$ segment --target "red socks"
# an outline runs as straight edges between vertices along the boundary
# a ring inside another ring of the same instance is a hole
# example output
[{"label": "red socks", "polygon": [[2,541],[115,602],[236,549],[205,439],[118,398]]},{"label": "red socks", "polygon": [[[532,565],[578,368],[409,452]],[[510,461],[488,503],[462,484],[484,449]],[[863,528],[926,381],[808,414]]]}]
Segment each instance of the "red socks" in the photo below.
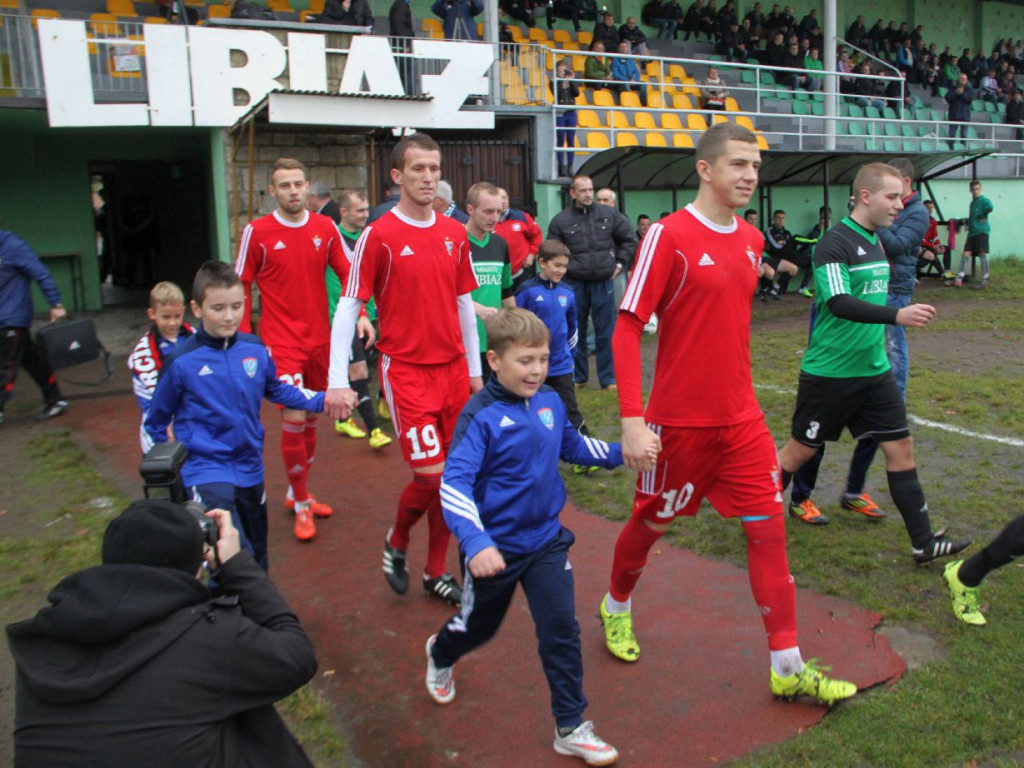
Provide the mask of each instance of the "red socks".
[{"label": "red socks", "polygon": [[[392,547],[405,551],[408,547],[410,531],[413,525],[435,504],[438,508],[438,514],[440,518],[440,491],[441,473],[427,474],[414,474],[413,479],[404,489],[400,498],[395,522],[389,543]],[[447,547],[447,535],[444,546]],[[441,525],[445,525],[442,518]]]},{"label": "red socks", "polygon": [[292,422],[284,420],[281,426],[281,453],[292,490],[296,501],[304,501],[308,499],[307,480],[309,468],[308,464],[306,430],[306,422]]},{"label": "red socks", "polygon": [[429,533],[427,558],[424,570],[428,578],[438,578],[446,572],[446,556],[451,533],[443,517],[439,491],[427,510],[428,533]]},{"label": "red socks", "polygon": [[646,565],[648,552],[654,544],[663,534],[650,528],[640,517],[632,516],[620,532],[615,546],[609,594],[617,601],[624,602],[628,600]]},{"label": "red socks", "polygon": [[797,637],[794,582],[789,572],[785,540],[785,522],[782,515],[757,520],[743,521],[744,532],[747,538],[748,574],[752,592],[762,617],[768,637],[769,649],[773,651],[783,650],[797,646]]},{"label": "red socks", "polygon": [[304,433],[304,439],[306,455],[306,463],[308,468],[313,463],[317,444],[317,419],[314,417],[306,419]]}]

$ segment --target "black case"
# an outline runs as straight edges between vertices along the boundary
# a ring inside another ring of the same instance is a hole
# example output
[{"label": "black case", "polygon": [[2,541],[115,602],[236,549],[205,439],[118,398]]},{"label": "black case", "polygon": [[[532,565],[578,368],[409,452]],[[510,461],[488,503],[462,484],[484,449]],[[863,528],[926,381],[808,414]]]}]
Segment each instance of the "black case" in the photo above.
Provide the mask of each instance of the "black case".
[{"label": "black case", "polygon": [[48,363],[54,371],[83,364],[104,358],[107,370],[107,381],[113,374],[113,364],[110,356],[97,337],[95,325],[93,319],[67,319],[43,326],[36,332],[36,340],[43,351]]}]

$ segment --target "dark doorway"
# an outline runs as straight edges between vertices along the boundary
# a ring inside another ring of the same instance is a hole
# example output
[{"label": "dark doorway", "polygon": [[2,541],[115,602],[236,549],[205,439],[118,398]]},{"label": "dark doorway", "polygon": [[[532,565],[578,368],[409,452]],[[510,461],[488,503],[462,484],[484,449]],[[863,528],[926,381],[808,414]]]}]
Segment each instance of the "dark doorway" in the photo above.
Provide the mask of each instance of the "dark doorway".
[{"label": "dark doorway", "polygon": [[117,303],[116,297],[134,289],[147,290],[156,282],[168,280],[178,284],[188,297],[193,277],[199,265],[210,258],[208,223],[208,176],[206,164],[197,160],[170,161],[113,162],[94,161],[90,166],[90,175],[101,182],[104,215],[97,217],[97,228],[102,230],[104,251],[100,269],[114,290],[104,290],[105,303]]}]

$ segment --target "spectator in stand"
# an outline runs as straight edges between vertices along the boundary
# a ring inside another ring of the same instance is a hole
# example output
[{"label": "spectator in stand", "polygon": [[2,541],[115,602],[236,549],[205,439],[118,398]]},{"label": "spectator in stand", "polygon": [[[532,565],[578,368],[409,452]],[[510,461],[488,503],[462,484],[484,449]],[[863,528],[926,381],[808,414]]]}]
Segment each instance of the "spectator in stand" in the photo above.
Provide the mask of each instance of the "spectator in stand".
[{"label": "spectator in stand", "polygon": [[795,17],[795,12],[792,6],[786,5],[781,16],[782,28],[786,33],[791,35],[797,33],[797,25]]},{"label": "spectator in stand", "polygon": [[484,9],[484,0],[434,0],[431,6],[432,13],[441,18],[445,38],[449,40],[478,40],[477,25],[474,17],[482,13]]},{"label": "spectator in stand", "polygon": [[631,53],[631,46],[629,40],[622,40],[619,44],[619,51],[621,55],[613,59],[611,65],[611,76],[614,83],[611,88],[619,93],[627,91],[634,91],[638,93],[642,103],[646,104],[646,88],[640,78],[640,72],[635,59]]},{"label": "spectator in stand", "polygon": [[768,34],[774,36],[775,33],[781,32],[785,33],[785,27],[780,6],[775,3],[764,21],[764,27]]},{"label": "spectator in stand", "polygon": [[[815,91],[821,87],[820,81],[802,73],[786,71],[782,73],[781,82],[788,87],[794,90],[803,89],[809,91]],[[791,69],[804,69],[804,60],[799,54],[800,48],[798,42],[791,42],[788,47],[788,51],[782,61],[782,66]]]},{"label": "spectator in stand", "polygon": [[714,41],[716,33],[716,21],[718,12],[716,0],[709,0],[700,19],[700,31],[707,36],[708,42]]},{"label": "spectator in stand", "polygon": [[798,33],[802,36],[806,37],[810,36],[811,30],[819,26],[816,14],[817,13],[816,9],[812,8],[808,12],[801,20],[798,26]]},{"label": "spectator in stand", "polygon": [[808,88],[808,90],[819,91],[823,89],[824,75],[824,65],[820,58],[819,48],[812,45],[803,61],[803,65],[805,69],[812,70],[821,74],[811,74],[809,77],[816,86],[813,88]]},{"label": "spectator in stand", "polygon": [[730,93],[716,66],[710,66],[706,76],[700,85],[701,103],[702,109],[713,111],[725,111],[725,101]]},{"label": "spectator in stand", "polygon": [[664,30],[664,9],[662,5],[662,0],[649,0],[643,6],[641,10],[641,20],[645,25],[657,28],[658,32],[657,38],[661,38]]},{"label": "spectator in stand", "polygon": [[900,35],[895,21],[890,21],[884,32],[885,56],[889,59],[893,58],[903,39]]},{"label": "spectator in stand", "polygon": [[454,201],[453,191],[450,183],[446,181],[442,180],[437,183],[436,191],[433,203],[433,208],[437,213],[454,219],[462,224],[466,224],[469,219],[468,214],[461,210]]},{"label": "spectator in stand", "polygon": [[850,44],[857,47],[864,47],[863,40],[867,34],[867,30],[864,23],[864,15],[858,15],[855,20],[848,29],[846,35],[846,41]]},{"label": "spectator in stand", "polygon": [[836,69],[839,74],[839,87],[840,93],[847,94],[852,94],[854,91],[854,78],[850,76],[853,72],[853,67],[851,63],[848,51],[845,48],[839,51],[837,59]]},{"label": "spectator in stand", "polygon": [[948,121],[960,124],[951,126],[949,132],[949,137],[953,138],[959,129],[960,136],[966,138],[967,134],[967,125],[971,119],[971,104],[975,97],[975,93],[968,83],[968,76],[961,72],[955,86],[948,91],[945,97],[949,106],[948,113]]},{"label": "spectator in stand", "polygon": [[[684,12],[678,0],[670,0],[663,10],[663,17],[665,24],[665,39],[675,40],[684,16]],[[661,31],[659,31],[659,37],[661,37]]]},{"label": "spectator in stand", "polygon": [[682,22],[682,29],[684,33],[684,41],[688,41],[691,35],[697,40],[701,29],[701,18],[704,13],[703,0],[695,0],[688,8]]},{"label": "spectator in stand", "polygon": [[855,78],[852,85],[855,103],[863,107],[870,106],[881,111],[885,106],[885,101],[877,97],[876,82],[872,75],[870,62],[866,60],[858,67],[858,74],[863,76]]},{"label": "spectator in stand", "polygon": [[[764,55],[764,63],[772,67],[779,67],[783,66],[787,53],[783,32],[775,32],[770,42],[767,44]],[[784,73],[776,73],[777,79],[782,77]]]},{"label": "spectator in stand", "polygon": [[593,34],[593,42],[599,42],[603,43],[605,51],[617,51],[620,39],[619,32],[614,23],[614,17],[612,13],[606,11],[602,15],[601,20],[595,26]]},{"label": "spectator in stand", "polygon": [[862,40],[862,44],[858,47],[864,48],[870,53],[876,56],[884,55],[885,51],[885,34],[884,23],[882,19],[878,19]]},{"label": "spectator in stand", "polygon": [[646,36],[637,24],[636,16],[629,16],[625,24],[619,27],[618,33],[620,42],[625,41],[629,42],[632,54],[640,56],[647,56],[649,53]]},{"label": "spectator in stand", "polygon": [[[939,85],[948,89],[955,87],[961,73],[956,57],[947,45],[946,51],[943,54],[940,60],[940,72]],[[965,73],[965,78],[970,76]]]},{"label": "spectator in stand", "polygon": [[594,88],[601,88],[606,87],[606,81],[611,80],[611,60],[606,56],[601,55],[606,49],[602,41],[594,39],[591,44],[590,49],[595,55],[586,57],[584,76],[587,86]]},{"label": "spectator in stand", "polygon": [[[747,50],[747,44],[748,36],[741,28],[736,18],[733,18],[728,27],[722,34],[719,45],[719,51],[728,61],[745,63],[748,57]],[[749,22],[743,22],[749,26]]]},{"label": "spectator in stand", "polygon": [[906,37],[896,51],[896,67],[908,77],[914,70],[914,53],[910,39]]},{"label": "spectator in stand", "polygon": [[940,278],[949,271],[950,261],[945,245],[941,242],[938,232],[938,223],[934,216],[935,208],[934,202],[926,199],[923,203],[929,215],[929,225],[922,240],[917,267],[917,277],[924,277],[931,268]]},{"label": "spectator in stand", "polygon": [[[556,146],[561,151],[557,151],[558,177],[571,177],[574,160],[575,132],[577,124],[577,115],[575,109],[560,109],[556,114]],[[571,66],[571,59],[563,59],[558,62],[554,87],[557,105],[575,105],[580,92],[575,82],[575,73]]]},{"label": "spectator in stand", "polygon": [[[1021,99],[1024,95],[1020,90],[1015,90],[1007,106],[1005,116],[1005,123],[1009,125],[1024,126],[1024,100]],[[1018,127],[1016,134],[1016,139],[1021,141],[1024,137],[1024,128]]]},{"label": "spectator in stand", "polygon": [[715,17],[715,28],[714,32],[717,42],[721,44],[723,37],[734,22],[738,26],[738,18],[733,0],[727,0],[726,4],[722,8]]},{"label": "spectator in stand", "polygon": [[760,38],[758,34],[754,29],[749,18],[744,18],[741,24],[739,32],[739,43],[737,47],[745,58],[742,60],[748,60],[756,57],[756,52],[760,43]]},{"label": "spectator in stand", "polygon": [[317,16],[317,21],[321,23],[330,23],[351,26],[368,27],[372,30],[374,23],[374,16],[366,0],[326,0],[323,12]]},{"label": "spectator in stand", "polygon": [[755,38],[759,38],[764,35],[766,18],[762,10],[761,2],[756,2],[751,11],[744,17],[744,21],[749,21],[749,34]]},{"label": "spectator in stand", "polygon": [[1007,100],[996,77],[996,71],[990,68],[980,82],[980,95],[981,99],[995,103],[1001,103],[1006,104]]},{"label": "spectator in stand", "polygon": [[1009,67],[1000,80],[999,85],[1009,103],[1010,98],[1016,91],[1020,90],[1015,79],[1015,72],[1013,67]]},{"label": "spectator in stand", "polygon": [[[411,52],[411,39],[415,37],[410,6],[410,0],[394,0],[388,11],[389,35],[389,41],[393,52],[397,54],[407,54]],[[419,95],[419,84],[414,59],[405,55],[396,57],[400,76],[406,95]]]}]

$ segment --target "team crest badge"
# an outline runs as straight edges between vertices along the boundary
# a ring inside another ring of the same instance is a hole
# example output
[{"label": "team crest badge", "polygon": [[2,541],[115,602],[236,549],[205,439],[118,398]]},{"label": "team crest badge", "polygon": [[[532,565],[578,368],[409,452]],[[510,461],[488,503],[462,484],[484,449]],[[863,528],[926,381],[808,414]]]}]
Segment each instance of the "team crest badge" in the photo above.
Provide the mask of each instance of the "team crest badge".
[{"label": "team crest badge", "polygon": [[521,224],[517,223],[513,223],[512,227],[513,231],[518,232],[522,230]]},{"label": "team crest badge", "polygon": [[552,410],[549,408],[542,408],[537,413],[542,423],[550,430],[552,430],[554,426],[554,418]]},{"label": "team crest badge", "polygon": [[446,236],[444,239],[444,244],[448,255],[452,255],[453,247],[454,244],[450,238]]},{"label": "team crest badge", "polygon": [[313,237],[313,242],[316,248],[318,251],[321,245],[322,241],[321,236],[317,235]]},{"label": "team crest badge", "polygon": [[244,372],[248,375],[249,378],[253,378],[257,371],[258,363],[256,358],[249,357],[242,360]]},{"label": "team crest badge", "polygon": [[564,308],[567,306],[567,296],[561,295],[557,297],[559,305]]}]

